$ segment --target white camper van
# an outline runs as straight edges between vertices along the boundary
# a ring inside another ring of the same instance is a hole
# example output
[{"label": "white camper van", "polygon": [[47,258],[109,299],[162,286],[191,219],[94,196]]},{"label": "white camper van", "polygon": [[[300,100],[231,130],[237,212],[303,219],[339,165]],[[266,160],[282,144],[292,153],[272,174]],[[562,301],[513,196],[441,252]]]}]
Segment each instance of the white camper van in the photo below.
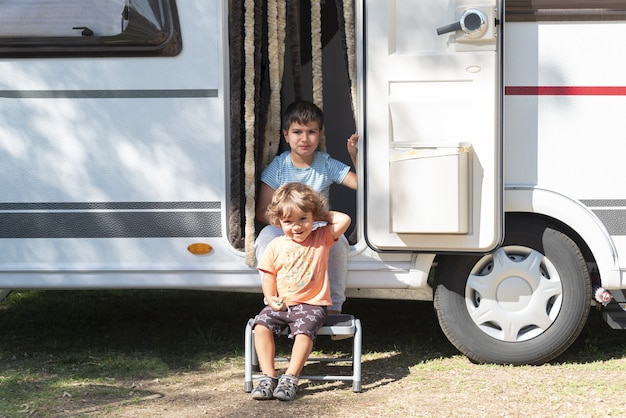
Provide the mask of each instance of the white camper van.
[{"label": "white camper van", "polygon": [[558,357],[577,338],[593,305],[602,311],[611,328],[626,327],[626,189],[623,159],[626,154],[626,59],[619,46],[626,35],[626,0],[567,1],[529,0],[334,0],[288,1],[266,0],[7,0],[0,2],[0,287],[4,296],[12,289],[176,288],[261,292],[251,247],[259,228],[253,217],[259,173],[280,149],[279,115],[284,106],[298,97],[314,101],[326,111],[326,148],[337,158],[349,162],[344,142],[351,132],[359,132],[358,192],[332,191],[331,205],[353,216],[347,297],[433,300],[442,329],[453,344],[473,361],[515,364],[539,364]]}]

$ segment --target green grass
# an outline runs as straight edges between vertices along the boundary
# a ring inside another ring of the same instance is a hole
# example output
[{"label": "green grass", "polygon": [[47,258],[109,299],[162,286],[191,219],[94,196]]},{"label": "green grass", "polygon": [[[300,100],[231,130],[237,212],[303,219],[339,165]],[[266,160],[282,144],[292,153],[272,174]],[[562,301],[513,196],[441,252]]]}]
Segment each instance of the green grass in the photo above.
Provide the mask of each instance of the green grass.
[{"label": "green grass", "polygon": [[[261,296],[255,294],[160,290],[99,291],[14,291],[0,306],[0,417],[25,416],[31,411],[46,411],[61,407],[63,397],[79,391],[103,399],[125,399],[128,403],[148,395],[138,388],[129,395],[128,385],[118,385],[120,381],[147,379],[166,379],[181,372],[215,370],[227,364],[239,363],[243,374],[243,332],[246,320],[262,308]],[[367,358],[367,379],[376,379],[378,375],[402,377],[415,371],[455,371],[471,373],[471,363],[454,349],[439,329],[431,302],[350,299],[343,309],[358,316],[362,321],[364,354]],[[626,332],[612,330],[600,320],[597,312],[593,309],[589,322],[577,342],[551,365],[566,367],[581,367],[596,371],[609,367],[626,367],[624,363],[608,365],[607,360],[623,358],[626,354]],[[334,342],[320,338],[314,350],[324,353],[350,352],[350,340]],[[278,347],[279,354],[287,354],[290,348],[286,339],[280,339]],[[570,384],[569,391],[583,390]],[[619,389],[606,386],[610,392]]]}]

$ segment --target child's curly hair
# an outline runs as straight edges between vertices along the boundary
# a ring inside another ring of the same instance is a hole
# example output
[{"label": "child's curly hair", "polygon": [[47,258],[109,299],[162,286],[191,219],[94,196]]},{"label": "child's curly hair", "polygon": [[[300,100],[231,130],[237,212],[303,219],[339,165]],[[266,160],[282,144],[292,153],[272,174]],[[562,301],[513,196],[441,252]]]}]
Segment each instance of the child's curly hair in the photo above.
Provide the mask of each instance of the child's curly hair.
[{"label": "child's curly hair", "polygon": [[323,195],[317,192],[307,185],[300,183],[288,183],[278,188],[274,193],[271,201],[266,210],[266,215],[271,224],[275,226],[280,226],[280,220],[291,216],[294,212],[299,211],[306,213],[311,212],[314,220],[325,220],[328,214],[327,202]]}]

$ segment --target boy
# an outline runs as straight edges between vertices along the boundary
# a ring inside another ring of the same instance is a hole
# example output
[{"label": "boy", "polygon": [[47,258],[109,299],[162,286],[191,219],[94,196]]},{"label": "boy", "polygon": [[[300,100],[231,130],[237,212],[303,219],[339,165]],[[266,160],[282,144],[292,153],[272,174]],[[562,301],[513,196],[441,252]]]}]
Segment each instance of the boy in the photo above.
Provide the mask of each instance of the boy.
[{"label": "boy", "polygon": [[[265,210],[275,190],[286,183],[297,182],[306,184],[322,194],[328,200],[331,183],[338,183],[355,190],[357,186],[356,173],[351,171],[349,166],[332,158],[326,153],[317,150],[323,130],[323,112],[315,104],[305,101],[297,101],[288,106],[284,113],[282,123],[283,135],[291,150],[278,155],[262,173],[256,213],[257,220],[265,224],[269,223],[265,215]],[[336,246],[332,247],[328,265],[333,305],[329,309],[329,313],[340,313],[345,299],[349,245],[347,240],[343,235]],[[282,235],[281,229],[268,224],[259,234],[255,242],[256,259],[260,260],[265,249],[269,242],[276,237]],[[347,141],[348,152],[356,169],[356,158],[358,135],[354,134]]]},{"label": "boy", "polygon": [[[275,193],[267,209],[267,218],[273,225],[282,227],[284,234],[271,241],[258,264],[258,269],[263,273],[262,288],[267,304],[255,318],[253,325],[255,335],[254,342],[260,368],[264,375],[252,393],[253,399],[264,400],[275,398],[286,402],[295,399],[299,375],[312,350],[316,334],[327,316],[327,306],[332,305],[327,268],[330,248],[346,231],[351,221],[347,214],[326,210],[326,199],[311,188],[301,183],[290,183],[280,187]],[[279,335],[287,326],[290,330],[288,336],[294,339],[289,366],[284,374],[278,380],[275,365],[275,346],[274,335]],[[314,221],[325,221],[325,225],[314,225]]]}]

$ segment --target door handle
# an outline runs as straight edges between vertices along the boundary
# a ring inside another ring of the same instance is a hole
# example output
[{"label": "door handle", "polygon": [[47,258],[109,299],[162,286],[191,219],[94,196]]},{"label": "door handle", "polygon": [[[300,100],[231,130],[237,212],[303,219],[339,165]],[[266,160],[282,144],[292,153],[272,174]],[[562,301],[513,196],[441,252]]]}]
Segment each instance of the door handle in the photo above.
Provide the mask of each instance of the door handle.
[{"label": "door handle", "polygon": [[467,9],[460,18],[459,21],[454,23],[437,28],[437,34],[440,35],[461,30],[467,35],[472,36],[477,36],[485,32],[487,24],[487,19],[484,13],[477,9]]}]

